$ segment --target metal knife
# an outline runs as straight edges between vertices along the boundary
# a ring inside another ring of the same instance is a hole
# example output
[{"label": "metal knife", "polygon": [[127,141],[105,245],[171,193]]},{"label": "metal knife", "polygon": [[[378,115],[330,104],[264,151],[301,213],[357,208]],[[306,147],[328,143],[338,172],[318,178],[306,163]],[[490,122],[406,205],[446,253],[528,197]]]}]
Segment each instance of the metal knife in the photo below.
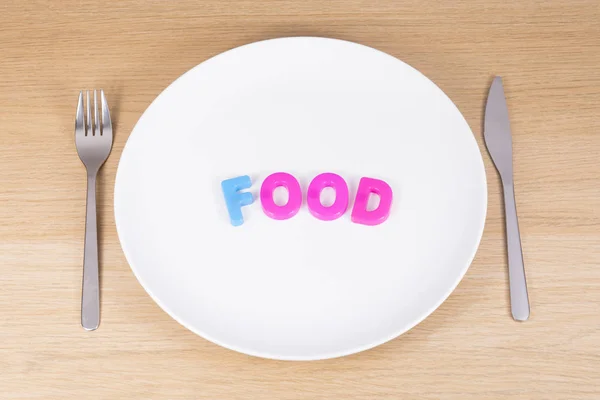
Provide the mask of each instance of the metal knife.
[{"label": "metal knife", "polygon": [[512,140],[507,106],[501,77],[495,77],[490,88],[485,111],[484,136],[486,146],[501,178],[504,197],[509,276],[511,309],[513,318],[518,321],[524,321],[529,318],[530,310],[526,280],[523,261],[514,190],[512,150]]}]

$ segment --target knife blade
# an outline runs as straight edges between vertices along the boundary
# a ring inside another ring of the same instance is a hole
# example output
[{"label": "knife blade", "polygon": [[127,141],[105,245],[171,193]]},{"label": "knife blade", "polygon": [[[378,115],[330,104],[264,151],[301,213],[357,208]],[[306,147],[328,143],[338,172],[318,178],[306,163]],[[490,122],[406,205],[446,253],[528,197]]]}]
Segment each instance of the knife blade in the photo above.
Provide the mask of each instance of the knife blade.
[{"label": "knife blade", "polygon": [[501,77],[497,76],[493,81],[489,91],[485,110],[484,133],[484,138],[488,151],[501,178],[504,197],[509,278],[511,309],[513,318],[518,321],[524,321],[528,319],[530,314],[530,308],[523,259],[514,191],[512,140],[508,111]]}]

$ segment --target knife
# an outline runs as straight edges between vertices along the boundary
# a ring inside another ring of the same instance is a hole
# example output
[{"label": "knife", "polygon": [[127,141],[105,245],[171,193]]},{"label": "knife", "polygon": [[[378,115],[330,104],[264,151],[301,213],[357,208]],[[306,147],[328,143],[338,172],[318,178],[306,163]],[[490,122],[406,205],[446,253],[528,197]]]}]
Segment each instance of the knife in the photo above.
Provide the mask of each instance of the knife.
[{"label": "knife", "polygon": [[511,309],[513,318],[518,321],[524,321],[529,318],[530,310],[526,280],[523,261],[514,190],[513,171],[512,142],[508,111],[501,77],[495,77],[490,88],[485,109],[484,136],[486,146],[500,176],[502,184],[504,197],[509,276]]}]

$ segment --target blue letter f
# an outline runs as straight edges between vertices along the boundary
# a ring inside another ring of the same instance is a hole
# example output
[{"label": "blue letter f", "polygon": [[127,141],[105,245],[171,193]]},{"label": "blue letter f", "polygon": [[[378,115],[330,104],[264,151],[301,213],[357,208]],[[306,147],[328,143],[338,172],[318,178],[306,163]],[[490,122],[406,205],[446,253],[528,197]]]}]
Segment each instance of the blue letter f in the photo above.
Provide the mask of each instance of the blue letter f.
[{"label": "blue letter f", "polygon": [[246,189],[251,187],[251,181],[250,177],[246,175],[222,181],[221,185],[230,218],[231,224],[235,226],[243,225],[243,216],[240,207],[249,205],[253,203],[253,197],[251,193],[247,192],[238,192],[242,189]]}]

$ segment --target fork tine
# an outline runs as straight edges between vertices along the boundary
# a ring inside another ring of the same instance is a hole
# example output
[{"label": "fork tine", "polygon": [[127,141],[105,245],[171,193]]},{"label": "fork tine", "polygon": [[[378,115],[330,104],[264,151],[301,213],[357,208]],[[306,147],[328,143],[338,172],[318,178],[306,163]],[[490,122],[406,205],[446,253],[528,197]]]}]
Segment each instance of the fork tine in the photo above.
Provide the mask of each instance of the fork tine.
[{"label": "fork tine", "polygon": [[112,123],[107,103],[103,90],[100,90],[101,95],[102,115],[102,134],[104,135],[105,133],[112,136]]},{"label": "fork tine", "polygon": [[86,136],[89,135],[93,135],[92,125],[91,118],[90,96],[89,90],[86,90],[86,102],[87,106],[86,113],[86,119],[87,123]]},{"label": "fork tine", "polygon": [[98,109],[97,96],[97,92],[95,89],[93,93],[93,97],[94,103],[93,101],[94,107],[94,133],[95,135],[99,135],[101,134],[100,127],[100,122],[98,118]]},{"label": "fork tine", "polygon": [[77,107],[75,125],[75,132],[76,136],[81,136],[81,135],[85,136],[84,115],[84,110],[83,93],[84,92],[80,91],[79,96]]}]

